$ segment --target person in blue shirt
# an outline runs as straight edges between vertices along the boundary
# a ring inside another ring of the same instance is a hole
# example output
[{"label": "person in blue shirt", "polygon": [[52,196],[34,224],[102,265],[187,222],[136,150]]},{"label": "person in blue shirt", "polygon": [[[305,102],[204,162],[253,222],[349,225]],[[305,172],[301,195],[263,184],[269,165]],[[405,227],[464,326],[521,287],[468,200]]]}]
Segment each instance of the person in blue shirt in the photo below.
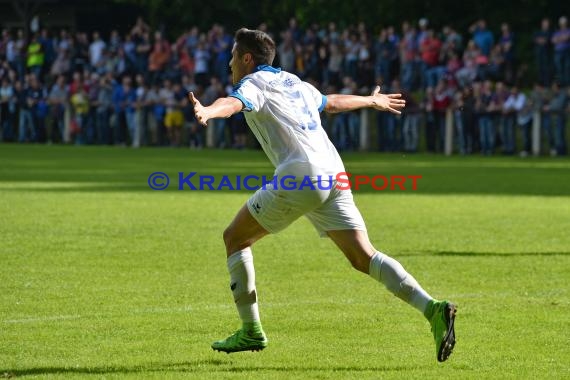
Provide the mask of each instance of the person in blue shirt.
[{"label": "person in blue shirt", "polygon": [[126,134],[128,130],[132,142],[136,140],[135,132],[136,125],[134,121],[134,104],[136,101],[136,94],[131,84],[131,78],[127,76],[122,79],[122,84],[116,84],[114,88],[112,100],[116,118],[115,127],[115,142],[121,144],[126,144]]},{"label": "person in blue shirt", "polygon": [[481,50],[484,55],[488,57],[490,53],[491,49],[494,44],[494,37],[491,31],[490,32],[487,28],[485,19],[480,19],[479,21],[471,26],[469,30],[473,35],[473,39],[476,44]]}]

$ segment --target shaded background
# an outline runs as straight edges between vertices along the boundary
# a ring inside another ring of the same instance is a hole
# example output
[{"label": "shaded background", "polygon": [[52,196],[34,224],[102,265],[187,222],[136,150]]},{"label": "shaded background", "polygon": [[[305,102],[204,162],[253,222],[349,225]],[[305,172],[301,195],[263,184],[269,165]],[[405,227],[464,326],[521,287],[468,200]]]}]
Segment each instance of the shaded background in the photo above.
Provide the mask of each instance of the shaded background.
[{"label": "shaded background", "polygon": [[363,0],[351,2],[344,0],[277,0],[267,1],[245,0],[226,0],[214,2],[206,2],[202,0],[103,0],[93,1],[71,0],[0,0],[0,24],[11,29],[28,25],[33,16],[37,15],[42,26],[58,29],[64,27],[73,30],[87,31],[100,30],[105,38],[109,30],[116,29],[123,34],[131,29],[138,15],[144,17],[153,29],[162,29],[171,40],[194,25],[204,29],[217,22],[224,25],[230,32],[242,26],[253,28],[265,22],[271,31],[283,30],[291,17],[296,17],[301,28],[316,23],[336,22],[340,28],[364,21],[374,32],[393,24],[398,31],[402,22],[408,20],[415,23],[419,18],[426,17],[432,26],[439,30],[445,23],[454,26],[460,34],[466,35],[469,26],[479,18],[485,18],[491,31],[497,30],[501,22],[507,21],[517,35],[517,57],[532,60],[532,33],[537,29],[542,18],[547,17],[555,22],[562,15],[570,16],[570,1],[531,0],[513,1],[503,0],[485,1],[429,0],[425,1],[409,0]]}]

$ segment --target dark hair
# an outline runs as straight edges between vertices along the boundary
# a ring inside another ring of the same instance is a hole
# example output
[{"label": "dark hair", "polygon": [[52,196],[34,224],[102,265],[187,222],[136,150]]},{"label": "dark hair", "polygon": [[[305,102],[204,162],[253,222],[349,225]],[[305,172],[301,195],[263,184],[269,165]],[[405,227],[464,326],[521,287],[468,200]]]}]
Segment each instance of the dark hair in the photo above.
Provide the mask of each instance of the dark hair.
[{"label": "dark hair", "polygon": [[246,28],[240,28],[235,34],[236,49],[239,55],[242,56],[247,53],[252,54],[255,65],[261,65],[265,64],[270,65],[272,64],[276,53],[275,43],[267,33],[257,30],[250,30]]}]

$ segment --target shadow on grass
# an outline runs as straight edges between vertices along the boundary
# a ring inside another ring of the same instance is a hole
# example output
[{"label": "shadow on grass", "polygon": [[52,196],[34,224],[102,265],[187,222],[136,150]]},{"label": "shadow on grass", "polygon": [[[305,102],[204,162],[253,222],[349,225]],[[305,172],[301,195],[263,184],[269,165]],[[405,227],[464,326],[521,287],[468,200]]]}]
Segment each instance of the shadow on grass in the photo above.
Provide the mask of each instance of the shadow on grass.
[{"label": "shadow on grass", "polygon": [[348,366],[311,366],[293,365],[289,366],[269,365],[256,365],[244,367],[237,367],[232,365],[232,363],[221,360],[210,359],[175,363],[153,363],[140,365],[126,366],[92,367],[43,367],[24,369],[14,369],[0,370],[0,378],[12,378],[16,377],[45,375],[84,374],[98,375],[111,374],[124,374],[162,372],[185,372],[211,374],[212,372],[245,373],[251,372],[252,374],[260,371],[273,372],[364,372],[381,372],[410,370],[416,367],[394,366],[376,366],[372,367]]},{"label": "shadow on grass", "polygon": [[[182,173],[183,178],[195,171],[191,181],[199,189],[199,176],[214,176],[213,186],[222,188],[223,193],[233,191],[221,185],[222,177],[226,177],[234,188],[240,182],[242,189],[245,176],[272,177],[273,169],[261,151],[222,151],[214,150],[192,151],[169,149],[149,149],[128,150],[105,147],[92,147],[0,145],[0,191],[65,192],[152,192],[148,183],[150,175],[155,172],[165,172],[170,178],[170,184],[166,192],[177,191]],[[354,193],[371,193],[384,195],[461,194],[570,196],[570,160],[542,158],[523,160],[516,157],[449,157],[426,155],[403,157],[399,155],[381,155],[374,153],[349,154],[345,158],[346,170],[356,175],[387,178],[374,180],[375,186],[382,187],[386,180],[386,190],[392,186],[394,190],[377,191],[370,185],[364,185]],[[393,176],[404,176],[404,191],[392,182]],[[412,180],[406,176],[421,176],[414,192]],[[251,186],[260,185],[262,179],[249,182]],[[250,194],[252,190],[239,190]]]},{"label": "shadow on grass", "polygon": [[533,256],[561,256],[570,255],[570,251],[546,252],[481,252],[465,251],[461,252],[455,251],[423,251],[416,253],[398,253],[397,256],[427,256],[431,255],[436,256],[447,256],[470,257],[475,257],[479,258],[484,257],[503,257],[508,258],[512,257]]},{"label": "shadow on grass", "polygon": [[[54,179],[36,178],[32,181],[5,177],[0,182],[0,192],[68,193],[85,193],[98,192],[102,193],[131,192],[154,194],[168,193],[201,194],[227,194],[232,193],[253,194],[255,189],[250,190],[244,189],[243,184],[239,190],[236,184],[231,188],[219,186],[221,180],[217,176],[212,189],[204,186],[201,191],[199,182],[192,182],[196,189],[190,189],[187,185],[180,191],[177,183],[171,183],[167,189],[161,190],[152,190],[147,183],[148,178],[144,175],[140,175],[140,181],[125,183],[121,183],[119,178],[116,182],[108,178],[94,184],[92,180],[83,182],[80,180],[76,182],[69,177],[59,178],[56,182]],[[536,182],[531,186],[527,186],[523,183],[513,183],[508,185],[492,186],[460,184],[456,183],[447,185],[440,183],[436,186],[431,185],[423,187],[419,184],[416,191],[404,190],[377,191],[369,187],[352,190],[353,194],[374,194],[383,196],[406,195],[404,196],[425,195],[456,196],[467,195],[515,196],[570,197],[570,184],[560,184],[556,186],[540,186],[541,176],[532,177]],[[10,182],[8,185],[2,182]]]}]

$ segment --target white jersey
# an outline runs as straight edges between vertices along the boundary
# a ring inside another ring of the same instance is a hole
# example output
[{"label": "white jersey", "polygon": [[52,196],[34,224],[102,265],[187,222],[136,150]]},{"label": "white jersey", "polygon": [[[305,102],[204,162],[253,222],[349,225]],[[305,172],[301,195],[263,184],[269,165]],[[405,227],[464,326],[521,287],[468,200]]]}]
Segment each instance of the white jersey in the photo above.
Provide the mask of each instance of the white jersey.
[{"label": "white jersey", "polygon": [[294,75],[267,65],[257,66],[256,71],[244,77],[234,88],[230,96],[237,98],[244,104],[244,112],[247,123],[276,169],[276,175],[312,176],[310,177],[335,175],[345,171],[339,155],[322,126],[319,113],[324,109],[327,99],[315,87]]}]

